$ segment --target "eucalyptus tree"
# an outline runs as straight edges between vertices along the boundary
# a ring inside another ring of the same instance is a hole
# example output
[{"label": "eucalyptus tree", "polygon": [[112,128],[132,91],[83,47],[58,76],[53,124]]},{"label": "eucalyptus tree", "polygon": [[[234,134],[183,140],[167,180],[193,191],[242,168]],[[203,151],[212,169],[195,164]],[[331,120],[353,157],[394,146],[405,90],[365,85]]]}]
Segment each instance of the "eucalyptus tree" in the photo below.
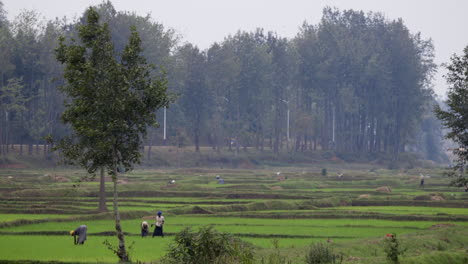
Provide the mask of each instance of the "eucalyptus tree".
[{"label": "eucalyptus tree", "polygon": [[8,19],[7,18],[7,12],[4,7],[3,1],[0,1],[0,28],[7,27],[8,27],[9,23]]},{"label": "eucalyptus tree", "polygon": [[434,56],[432,42],[429,40],[422,40],[419,34],[412,35],[400,19],[389,24],[389,40],[387,48],[389,52],[392,77],[391,96],[387,99],[389,103],[389,110],[387,113],[392,122],[389,124],[387,138],[392,147],[391,151],[395,159],[399,152],[404,151],[405,147],[421,120],[422,113],[425,103],[430,97],[430,90],[428,87],[435,69],[433,61]]},{"label": "eucalyptus tree", "polygon": [[447,109],[442,109],[440,106],[436,105],[435,110],[436,115],[442,122],[442,123],[449,131],[446,136],[449,139],[453,140],[459,146],[452,151],[457,157],[455,169],[461,169],[461,174],[457,175],[452,182],[453,185],[468,188],[468,178],[464,173],[466,162],[468,159],[468,46],[466,46],[462,55],[452,55],[450,64],[447,65],[448,73],[446,76],[447,81],[450,86],[447,95]]},{"label": "eucalyptus tree", "polygon": [[[273,108],[272,119],[273,119],[272,126],[274,142],[273,145],[273,151],[278,154],[282,133],[289,137],[290,121],[289,123],[290,113],[290,102],[292,98],[288,93],[288,87],[290,86],[291,66],[292,62],[287,39],[279,37],[275,34],[269,31],[267,38],[268,50],[271,55],[271,84],[269,89],[271,90],[271,99]],[[285,123],[287,127],[284,130]]]},{"label": "eucalyptus tree", "polygon": [[49,158],[50,145],[48,149],[44,138],[48,135],[55,137],[60,137],[68,133],[68,128],[61,123],[59,118],[64,109],[62,102],[64,99],[58,88],[65,82],[62,76],[63,72],[63,66],[55,59],[55,48],[57,48],[59,36],[67,33],[64,29],[66,25],[66,21],[55,19],[47,22],[40,40],[41,49],[40,54],[40,64],[43,75],[42,79],[38,80],[40,83],[38,103],[38,112],[35,116],[36,130],[36,138],[42,140],[45,144],[43,149],[45,158]]},{"label": "eucalyptus tree", "polygon": [[0,155],[8,152],[8,145],[11,141],[12,133],[15,132],[15,123],[18,123],[22,115],[26,109],[25,106],[27,99],[23,95],[24,84],[21,79],[12,78],[8,80],[6,85],[0,86],[0,113],[2,127],[0,131]]},{"label": "eucalyptus tree", "polygon": [[200,151],[200,139],[202,132],[205,125],[208,115],[209,108],[213,107],[213,97],[211,93],[207,88],[206,79],[206,54],[200,51],[197,47],[187,44],[178,49],[176,56],[178,57],[179,61],[178,69],[184,73],[184,77],[181,84],[182,85],[180,102],[182,110],[186,118],[187,125],[192,135],[196,153]]},{"label": "eucalyptus tree", "polygon": [[[100,16],[102,21],[108,23],[111,34],[114,44],[114,49],[118,52],[122,51],[131,32],[128,25],[133,25],[139,33],[142,43],[142,55],[146,58],[149,63],[163,67],[169,73],[168,78],[172,83],[174,74],[174,61],[171,56],[179,40],[179,38],[172,29],[167,28],[163,24],[159,23],[149,14],[143,16],[138,15],[134,12],[124,11],[117,11],[111,1],[104,1],[95,7]],[[160,128],[150,127],[148,131],[148,138],[146,144],[149,144],[147,159],[151,158],[152,145],[156,136],[162,137]],[[177,111],[177,107],[172,107],[166,111],[169,118],[170,115],[170,128],[175,127],[179,121],[176,116],[181,113]],[[161,72],[159,68],[152,69],[152,74],[159,75]],[[170,90],[172,85],[168,85]]]},{"label": "eucalyptus tree", "polygon": [[240,70],[240,66],[239,61],[230,42],[224,42],[219,44],[215,42],[207,51],[206,81],[207,86],[213,97],[212,106],[209,110],[210,120],[211,141],[215,149],[219,152],[223,141],[228,142],[228,147],[231,148],[230,140],[227,139],[233,138],[235,111],[233,111],[234,100],[233,93]]},{"label": "eucalyptus tree", "polygon": [[18,78],[22,78],[24,85],[23,96],[28,99],[26,106],[26,110],[21,118],[20,129],[23,134],[16,139],[20,144],[24,143],[28,143],[28,153],[32,156],[33,144],[37,138],[35,132],[36,132],[35,119],[36,115],[39,111],[38,106],[39,92],[41,83],[40,81],[44,76],[40,63],[40,57],[41,49],[40,40],[42,32],[42,22],[40,18],[40,14],[35,11],[29,10],[24,10],[16,17],[12,24],[12,30],[14,38],[14,60],[15,68],[14,75]]},{"label": "eucalyptus tree", "polygon": [[[0,94],[1,102],[0,107],[4,111],[0,111],[0,155],[8,151],[8,144],[10,143],[11,133],[8,132],[12,129],[10,123],[12,115],[5,111],[10,100],[15,100],[15,98],[7,99],[12,95],[7,91],[11,91],[13,82],[14,84],[20,79],[14,79],[13,73],[15,69],[14,58],[14,41],[10,27],[10,24],[6,17],[6,12],[3,8],[3,4],[0,0],[0,57],[2,58],[0,61]],[[21,93],[17,95],[21,97]]]},{"label": "eucalyptus tree", "polygon": [[114,251],[121,261],[129,261],[129,256],[125,244],[124,234],[121,226],[118,205],[117,181],[121,172],[131,170],[135,163],[139,163],[141,156],[140,149],[147,130],[147,125],[156,125],[156,117],[154,113],[157,109],[168,104],[166,93],[166,82],[164,78],[152,79],[150,73],[151,67],[141,55],[141,40],[136,29],[132,27],[128,43],[121,54],[116,54],[112,41],[108,25],[99,23],[99,14],[92,8],[88,8],[86,16],[86,22],[78,27],[78,33],[81,43],[73,39],[67,41],[64,37],[60,38],[57,50],[57,60],[65,65],[64,77],[68,83],[60,89],[70,98],[62,115],[62,120],[73,128],[73,134],[62,139],[58,146],[68,160],[85,168],[90,174],[104,166],[113,179],[113,206],[117,236],[120,244]]},{"label": "eucalyptus tree", "polygon": [[236,152],[238,152],[241,145],[246,149],[247,146],[255,144],[258,147],[263,143],[266,129],[267,109],[272,105],[269,87],[270,87],[271,69],[271,56],[268,52],[268,47],[266,43],[266,37],[262,29],[258,29],[254,32],[239,32],[235,35],[226,39],[225,43],[233,49],[239,66],[239,73],[232,86],[231,95],[232,103],[230,104],[235,127],[233,131],[233,135],[235,140]]}]

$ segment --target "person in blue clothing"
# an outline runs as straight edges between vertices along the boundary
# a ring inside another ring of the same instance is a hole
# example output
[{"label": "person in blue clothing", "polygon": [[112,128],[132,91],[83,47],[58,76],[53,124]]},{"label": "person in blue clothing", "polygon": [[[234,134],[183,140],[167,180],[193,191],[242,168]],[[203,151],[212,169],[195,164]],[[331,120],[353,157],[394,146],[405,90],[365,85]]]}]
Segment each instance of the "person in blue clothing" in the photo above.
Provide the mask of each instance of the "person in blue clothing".
[{"label": "person in blue clothing", "polygon": [[[70,235],[74,237],[74,244],[77,245],[83,245],[87,238],[87,226],[85,225],[80,225],[79,227],[74,230],[70,231]],[[78,235],[78,240],[77,238]]]},{"label": "person in blue clothing", "polygon": [[155,219],[156,220],[155,224],[155,228],[152,237],[159,236],[164,237],[163,228],[163,227],[165,220],[163,215],[162,217],[162,212],[158,210],[157,215]]}]

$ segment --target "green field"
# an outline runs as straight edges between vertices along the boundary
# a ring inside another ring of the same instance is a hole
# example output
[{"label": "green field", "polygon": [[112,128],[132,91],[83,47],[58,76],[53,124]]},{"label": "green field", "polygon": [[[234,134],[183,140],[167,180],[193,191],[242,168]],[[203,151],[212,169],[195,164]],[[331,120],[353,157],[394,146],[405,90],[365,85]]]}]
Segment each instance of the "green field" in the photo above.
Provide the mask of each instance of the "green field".
[{"label": "green field", "polygon": [[[388,233],[396,233],[407,248],[402,263],[463,263],[464,248],[468,245],[468,194],[447,186],[447,181],[438,170],[433,171],[424,189],[419,188],[418,175],[427,171],[416,169],[403,172],[386,170],[346,169],[343,178],[337,177],[334,170],[344,171],[334,167],[330,168],[329,176],[321,176],[319,168],[285,168],[249,170],[193,169],[151,170],[139,170],[123,175],[122,182],[119,186],[119,209],[122,215],[122,226],[126,236],[127,245],[133,244],[132,260],[146,262],[156,262],[165,255],[176,234],[188,226],[194,230],[210,224],[218,231],[230,233],[255,247],[257,260],[276,252],[296,263],[302,263],[309,244],[316,242],[331,242],[335,251],[342,253],[350,263],[381,263],[385,261],[382,245],[383,236]],[[106,240],[117,245],[111,213],[97,213],[97,182],[79,182],[82,172],[71,170],[36,171],[19,169],[15,170],[0,170],[0,258],[0,262],[24,260],[95,263],[115,263],[117,259],[102,243]],[[142,220],[152,221],[157,210],[163,210],[166,218],[165,238],[141,238],[139,227]],[[88,239],[84,246],[75,246],[67,232],[82,224],[88,225]],[[226,183],[222,185],[217,183],[215,175],[221,175]],[[391,192],[381,192],[376,189],[382,186],[391,187]],[[167,185],[168,179],[175,179],[177,184]],[[273,240],[278,240],[279,248],[275,250]],[[109,197],[108,208],[112,212],[112,204]],[[67,179],[57,183],[57,178]],[[281,169],[281,177],[275,173]],[[106,187],[111,190],[110,182]]]}]

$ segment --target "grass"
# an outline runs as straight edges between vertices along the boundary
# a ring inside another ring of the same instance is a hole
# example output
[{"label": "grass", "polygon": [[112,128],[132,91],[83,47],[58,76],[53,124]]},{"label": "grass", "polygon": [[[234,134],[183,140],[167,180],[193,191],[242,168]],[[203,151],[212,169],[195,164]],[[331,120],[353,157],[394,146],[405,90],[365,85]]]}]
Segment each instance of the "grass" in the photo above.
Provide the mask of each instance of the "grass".
[{"label": "grass", "polygon": [[[44,219],[54,218],[58,218],[62,217],[57,215],[51,214],[0,214],[0,223],[5,222],[10,222],[18,220],[29,220]],[[62,216],[63,218],[67,218],[72,217],[67,215],[68,216]]]},{"label": "grass", "polygon": [[[1,260],[27,260],[33,258],[40,261],[54,261],[73,262],[78,261],[83,262],[106,263],[115,263],[116,259],[112,252],[107,249],[102,243],[107,240],[115,244],[115,239],[97,236],[88,238],[84,245],[73,245],[73,237],[65,236],[24,236],[4,235],[0,237],[0,248],[4,249],[0,257]],[[162,256],[171,240],[159,238],[155,239],[147,238],[143,239],[138,237],[132,238],[127,238],[127,246],[135,242],[131,256],[133,260],[146,261],[156,260]]]},{"label": "grass", "polygon": [[464,208],[451,208],[431,207],[427,207],[407,206],[409,207],[401,206],[354,206],[350,207],[338,207],[330,209],[331,210],[349,211],[370,212],[374,212],[378,213],[382,212],[384,213],[399,214],[413,214],[434,215],[442,214],[453,215],[468,215],[468,209]]},{"label": "grass", "polygon": [[[175,233],[186,227],[197,227],[210,224],[214,225],[217,230],[236,234],[241,237],[263,237],[267,236],[276,237],[297,237],[324,238],[328,237],[347,238],[347,239],[380,236],[387,233],[393,233],[404,234],[427,228],[440,222],[416,221],[361,220],[351,219],[328,219],[324,220],[318,219],[252,219],[228,217],[224,218],[214,217],[166,217],[167,221],[164,232]],[[114,222],[111,220],[90,220],[92,221],[70,222],[50,222],[11,227],[1,228],[0,232],[38,232],[42,233],[53,232],[66,232],[75,228],[81,224],[87,224],[89,233],[114,232]],[[139,235],[139,226],[142,220],[122,220],[122,226],[124,231],[134,235]],[[468,222],[457,223],[457,225],[468,226]]]},{"label": "grass", "polygon": [[[274,250],[272,239],[279,239],[279,251],[295,263],[302,263],[308,245],[314,242],[325,242],[330,239],[334,248],[345,254],[347,259],[357,257],[352,263],[381,263],[385,261],[381,245],[382,236],[395,231],[409,249],[403,263],[423,263],[427,261],[449,259],[456,263],[462,263],[463,245],[468,245],[466,229],[468,221],[463,221],[468,215],[468,209],[464,208],[468,200],[468,195],[455,188],[446,186],[447,179],[441,177],[441,170],[428,171],[410,170],[404,172],[376,169],[370,172],[371,166],[320,164],[314,167],[302,168],[281,168],[250,170],[208,169],[137,170],[122,176],[127,183],[119,186],[119,207],[124,216],[122,224],[128,246],[134,240],[134,259],[147,262],[155,261],[164,255],[176,232],[186,227],[197,229],[204,225],[213,225],[216,230],[232,233],[255,246],[259,257],[267,255]],[[88,263],[106,262],[115,263],[116,257],[101,243],[106,239],[115,244],[113,214],[96,214],[98,182],[83,182],[74,188],[83,172],[63,169],[49,170],[17,170],[0,170],[0,223],[4,223],[0,229],[0,262],[5,260],[76,261],[76,256],[83,256],[81,261]],[[141,222],[143,218],[151,222],[156,210],[162,210],[166,217],[165,233],[169,235],[163,239],[143,239],[139,237]],[[81,224],[88,224],[89,234],[88,240],[84,246],[74,246],[68,232]],[[425,189],[418,189],[419,172],[430,173],[431,177]],[[447,199],[446,201],[414,200],[418,196],[429,196],[435,193]],[[429,227],[443,222],[457,225],[446,230],[434,230]],[[391,185],[392,193],[375,192],[376,186]],[[52,177],[45,175],[58,175],[68,178],[70,182],[55,182]],[[225,179],[226,184],[220,186],[215,179],[216,174]],[[324,178],[319,173],[325,165],[330,175]],[[176,186],[167,186],[168,179],[176,179]],[[344,179],[339,179],[335,174],[344,170]],[[360,194],[371,194],[367,199],[357,199]],[[108,209],[112,211],[112,203],[108,198]],[[281,171],[282,179],[276,175],[276,171]],[[111,188],[107,185],[109,198]],[[39,215],[30,212],[45,212]],[[410,222],[404,219],[418,219]]]}]

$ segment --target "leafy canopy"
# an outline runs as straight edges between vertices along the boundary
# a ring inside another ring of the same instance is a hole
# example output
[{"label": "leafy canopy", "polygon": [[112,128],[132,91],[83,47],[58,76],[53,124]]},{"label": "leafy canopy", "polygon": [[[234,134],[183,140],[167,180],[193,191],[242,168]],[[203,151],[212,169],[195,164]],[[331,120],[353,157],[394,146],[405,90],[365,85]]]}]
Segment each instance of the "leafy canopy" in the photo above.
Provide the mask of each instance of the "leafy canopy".
[{"label": "leafy canopy", "polygon": [[[451,139],[459,145],[459,148],[453,150],[458,157],[456,169],[460,168],[464,169],[465,164],[468,159],[468,75],[468,45],[464,50],[464,54],[461,56],[454,55],[451,59],[451,63],[447,67],[448,71],[449,71],[446,77],[447,81],[450,85],[447,95],[448,98],[446,102],[449,109],[444,110],[437,106],[435,110],[436,116],[442,121],[443,125],[450,129],[446,137]],[[468,186],[468,179],[462,175],[451,183],[458,186]]]},{"label": "leafy canopy", "polygon": [[90,173],[94,173],[99,167],[107,167],[114,175],[117,164],[121,164],[128,170],[141,159],[139,150],[147,130],[147,126],[157,125],[155,111],[168,104],[168,98],[166,94],[166,81],[164,76],[155,80],[149,75],[152,68],[140,54],[142,50],[140,37],[136,29],[132,27],[128,43],[121,54],[116,54],[112,41],[108,25],[99,23],[99,14],[92,8],[88,8],[86,24],[78,27],[80,43],[73,39],[67,41],[64,37],[60,38],[56,54],[58,61],[65,65],[64,76],[68,83],[60,89],[70,98],[62,115],[62,120],[73,128],[73,134],[61,140],[58,148],[62,150],[66,159],[72,163],[85,167]]}]

